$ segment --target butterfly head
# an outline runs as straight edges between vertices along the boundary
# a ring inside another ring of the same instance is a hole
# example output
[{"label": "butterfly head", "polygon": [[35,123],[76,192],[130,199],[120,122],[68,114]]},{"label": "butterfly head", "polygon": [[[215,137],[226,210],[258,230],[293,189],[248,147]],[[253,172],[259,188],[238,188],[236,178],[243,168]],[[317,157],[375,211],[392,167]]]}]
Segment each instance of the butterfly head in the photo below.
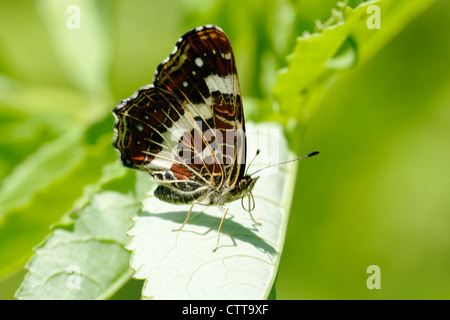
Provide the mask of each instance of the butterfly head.
[{"label": "butterfly head", "polygon": [[[239,182],[235,187],[233,199],[237,199],[241,198],[242,205],[245,210],[250,212],[254,209],[255,205],[254,199],[252,194],[252,190],[256,182],[259,178],[259,177],[254,178],[249,175],[244,175],[239,181]],[[244,199],[247,195],[248,196],[249,202],[248,201],[248,206],[244,205]]]},{"label": "butterfly head", "polygon": [[225,196],[224,203],[227,202],[231,202],[238,199],[243,198],[247,195],[250,195],[255,184],[259,177],[253,178],[255,177],[251,177],[248,175],[244,175],[238,182],[237,184],[227,191]]},{"label": "butterfly head", "polygon": [[256,182],[259,178],[260,177],[253,178],[249,175],[245,175],[239,182],[238,187],[240,194],[244,193],[251,192]]},{"label": "butterfly head", "polygon": [[[244,210],[248,211],[253,221],[253,218],[251,214],[251,212],[255,207],[255,203],[254,198],[252,192],[252,190],[256,182],[259,178],[260,177],[253,178],[249,175],[244,175],[244,176],[239,182],[239,195],[241,198],[241,203]],[[248,205],[245,205],[244,199],[247,195],[248,199]]]}]

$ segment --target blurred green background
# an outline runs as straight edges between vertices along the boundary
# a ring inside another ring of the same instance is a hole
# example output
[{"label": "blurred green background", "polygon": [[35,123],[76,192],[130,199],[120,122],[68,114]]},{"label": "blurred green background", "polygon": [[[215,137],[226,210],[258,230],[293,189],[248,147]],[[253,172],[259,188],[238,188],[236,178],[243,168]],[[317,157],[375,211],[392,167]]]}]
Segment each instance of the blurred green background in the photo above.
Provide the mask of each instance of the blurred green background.
[{"label": "blurred green background", "polygon": [[[300,164],[285,244],[277,279],[277,299],[448,299],[450,295],[450,167],[450,82],[449,1],[437,0],[397,27],[399,33],[390,35],[388,43],[374,50],[372,58],[342,73],[320,102],[314,114],[296,131],[291,131],[292,147],[295,152],[306,153],[319,148],[321,155]],[[0,195],[0,299],[12,298],[24,275],[23,266],[32,254],[32,250],[49,232],[49,226],[75,207],[86,186],[100,179],[103,166],[116,160],[116,154],[111,145],[113,121],[110,111],[120,99],[128,97],[138,88],[151,82],[156,66],[171,52],[178,37],[191,28],[210,23],[221,26],[229,36],[236,56],[242,92],[247,100],[247,120],[266,120],[274,116],[263,106],[272,105],[271,91],[277,79],[277,71],[286,66],[286,56],[294,50],[295,39],[305,31],[314,32],[316,19],[326,22],[337,1],[289,0],[241,1],[118,1],[0,1],[0,177],[2,181]],[[377,264],[381,271],[381,289],[368,290],[366,268]],[[80,29],[71,29],[73,11],[68,10],[71,4],[80,7]],[[407,11],[410,1],[397,1]],[[383,12],[381,12],[381,29],[372,32],[383,32]],[[348,1],[354,7],[362,1]]]}]

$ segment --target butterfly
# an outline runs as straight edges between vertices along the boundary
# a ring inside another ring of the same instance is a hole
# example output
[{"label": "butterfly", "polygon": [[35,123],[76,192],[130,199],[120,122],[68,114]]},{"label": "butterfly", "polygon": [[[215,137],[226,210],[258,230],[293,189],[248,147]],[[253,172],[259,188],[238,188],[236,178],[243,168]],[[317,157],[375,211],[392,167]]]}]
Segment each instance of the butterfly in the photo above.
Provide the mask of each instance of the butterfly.
[{"label": "butterfly", "polygon": [[174,50],[156,69],[152,84],[140,88],[130,97],[120,101],[113,111],[115,118],[115,138],[114,145],[119,152],[121,160],[125,166],[147,172],[159,184],[153,193],[159,200],[174,204],[192,204],[185,220],[177,230],[181,230],[188,221],[194,205],[217,205],[223,208],[224,213],[219,226],[216,245],[213,251],[218,249],[220,234],[228,209],[225,204],[248,196],[249,204],[248,211],[253,222],[258,225],[251,213],[254,207],[254,200],[251,192],[258,178],[246,174],[246,147],[245,124],[241,94],[235,60],[230,41],[221,28],[213,25],[207,25],[187,31],[176,43]]}]

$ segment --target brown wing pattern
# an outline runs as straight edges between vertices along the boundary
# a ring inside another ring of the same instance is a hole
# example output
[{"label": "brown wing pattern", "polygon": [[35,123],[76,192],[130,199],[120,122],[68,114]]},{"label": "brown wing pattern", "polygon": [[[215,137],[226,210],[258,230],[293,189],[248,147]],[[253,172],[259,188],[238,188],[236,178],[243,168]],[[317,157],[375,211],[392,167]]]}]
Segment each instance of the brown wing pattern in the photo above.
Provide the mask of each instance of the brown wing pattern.
[{"label": "brown wing pattern", "polygon": [[131,97],[122,101],[114,110],[116,118],[116,131],[115,146],[120,152],[121,160],[125,166],[149,172],[153,175],[156,180],[169,183],[189,181],[199,181],[198,185],[207,183],[197,168],[188,166],[182,157],[178,155],[179,146],[174,136],[174,127],[180,128],[185,116],[185,111],[180,101],[171,93],[151,85],[140,89]]},{"label": "brown wing pattern", "polygon": [[141,88],[131,97],[120,102],[115,109],[117,135],[115,141],[116,148],[120,151],[122,162],[127,166],[150,172],[155,179],[183,191],[192,191],[201,187],[218,188],[224,185],[232,186],[243,176],[245,164],[245,143],[244,120],[240,90],[233,53],[228,38],[220,28],[213,26],[206,26],[191,30],[181,37],[169,57],[160,64],[156,70],[152,85]]},{"label": "brown wing pattern", "polygon": [[[243,175],[245,164],[245,147],[244,120],[240,90],[233,52],[228,37],[220,28],[211,25],[190,30],[179,39],[172,54],[157,67],[153,81],[154,85],[166,89],[178,97],[196,124],[194,128],[203,135],[201,154],[210,156],[204,157],[205,162],[200,165],[204,167],[203,173],[210,176],[210,181],[214,186],[219,187],[225,183],[229,185],[235,184]],[[194,139],[198,137],[194,134],[190,136]]]}]

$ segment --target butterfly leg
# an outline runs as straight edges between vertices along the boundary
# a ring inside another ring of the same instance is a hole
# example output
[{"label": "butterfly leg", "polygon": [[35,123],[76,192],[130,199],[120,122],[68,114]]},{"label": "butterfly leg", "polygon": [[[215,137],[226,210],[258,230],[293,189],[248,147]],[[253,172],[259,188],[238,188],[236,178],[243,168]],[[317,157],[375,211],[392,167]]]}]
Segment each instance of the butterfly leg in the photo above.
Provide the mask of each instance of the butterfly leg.
[{"label": "butterfly leg", "polygon": [[251,218],[251,219],[253,222],[255,224],[259,226],[263,225],[262,224],[254,220],[254,219],[250,211],[249,210],[249,214]]},{"label": "butterfly leg", "polygon": [[220,234],[225,218],[227,213],[229,209],[229,208],[222,206],[222,207],[225,211],[222,219],[218,229],[218,235],[216,245],[214,249],[213,250],[214,253],[217,249],[219,244]]},{"label": "butterfly leg", "polygon": [[182,225],[177,229],[173,229],[172,231],[179,231],[185,226],[189,219],[193,208],[195,204],[202,204],[200,203],[199,202],[195,200],[192,204],[190,208],[186,218]]}]

